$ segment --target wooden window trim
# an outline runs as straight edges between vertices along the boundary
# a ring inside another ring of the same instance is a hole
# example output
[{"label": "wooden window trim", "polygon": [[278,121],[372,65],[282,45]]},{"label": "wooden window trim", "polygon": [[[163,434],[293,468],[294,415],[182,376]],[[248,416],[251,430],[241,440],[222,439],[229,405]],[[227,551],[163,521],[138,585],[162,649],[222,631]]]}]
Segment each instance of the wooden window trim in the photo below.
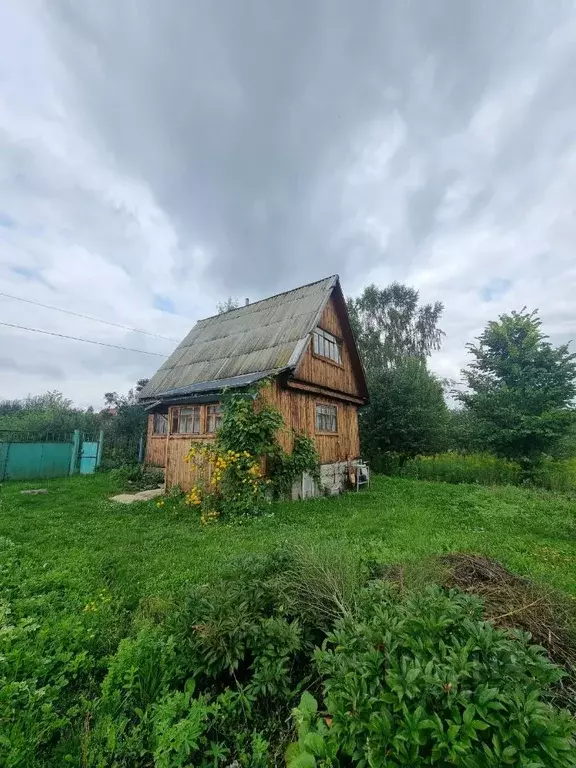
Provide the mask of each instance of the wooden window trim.
[{"label": "wooden window trim", "polygon": [[[343,363],[339,363],[335,361],[330,358],[318,354],[313,351],[313,341],[312,343],[312,357],[318,360],[329,364],[337,368],[342,369],[345,367]],[[342,351],[341,356],[342,358]]]},{"label": "wooden window trim", "polygon": [[[338,437],[340,433],[339,432],[340,423],[339,412],[339,407],[337,404],[329,403],[322,401],[316,401],[314,408],[314,418],[315,434],[325,436]],[[321,430],[317,429],[316,425],[317,421],[316,418],[317,414],[316,411],[318,406],[331,407],[336,409],[336,431],[329,431]]]},{"label": "wooden window trim", "polygon": [[[198,404],[198,405],[191,404],[193,405],[185,405],[174,408],[173,409],[169,423],[169,430],[168,435],[176,437],[200,438],[203,433],[203,420],[202,416],[203,406]],[[199,408],[199,432],[181,432],[178,430],[174,431],[173,428],[176,415],[178,419],[178,427],[180,424],[180,415],[182,410],[193,408]]]},{"label": "wooden window trim", "polygon": [[220,424],[222,419],[222,406],[220,402],[216,402],[214,403],[210,403],[205,406],[205,434],[211,436],[215,436],[218,430],[212,431],[214,432],[209,431],[208,427],[209,423],[209,408],[217,406],[220,408]]},{"label": "wooden window trim", "polygon": [[[340,337],[330,331],[327,330],[321,326],[317,326],[312,332],[311,343],[311,353],[314,358],[331,364],[339,368],[344,368],[343,359],[343,354],[344,340]],[[337,361],[329,357],[316,352],[314,346],[314,335],[316,331],[321,331],[334,339],[339,351],[340,362]]]}]

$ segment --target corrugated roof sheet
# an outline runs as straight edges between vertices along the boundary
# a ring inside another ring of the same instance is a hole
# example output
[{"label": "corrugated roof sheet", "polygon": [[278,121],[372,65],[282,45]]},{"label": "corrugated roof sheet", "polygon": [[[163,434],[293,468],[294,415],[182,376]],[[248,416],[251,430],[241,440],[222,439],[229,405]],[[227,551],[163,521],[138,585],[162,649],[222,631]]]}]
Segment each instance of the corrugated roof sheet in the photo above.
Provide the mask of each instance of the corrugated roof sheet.
[{"label": "corrugated roof sheet", "polygon": [[158,398],[169,398],[178,397],[191,394],[196,394],[221,391],[223,389],[232,389],[247,386],[269,376],[275,375],[278,372],[273,370],[247,374],[223,379],[196,383],[175,389],[173,389],[158,393]]},{"label": "corrugated roof sheet", "polygon": [[206,383],[215,384],[220,381],[249,374],[277,372],[295,367],[307,342],[309,334],[317,323],[327,300],[338,280],[336,275],[311,284],[199,321],[139,394],[144,399],[169,396],[167,392]]}]

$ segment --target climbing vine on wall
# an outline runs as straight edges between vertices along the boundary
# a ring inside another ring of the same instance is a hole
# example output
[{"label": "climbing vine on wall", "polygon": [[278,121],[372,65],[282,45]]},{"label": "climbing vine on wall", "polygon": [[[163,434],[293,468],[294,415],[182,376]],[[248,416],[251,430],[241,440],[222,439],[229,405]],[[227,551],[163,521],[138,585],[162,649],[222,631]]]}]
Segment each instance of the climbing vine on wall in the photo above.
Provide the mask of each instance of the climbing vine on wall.
[{"label": "climbing vine on wall", "polygon": [[312,440],[306,435],[300,433],[294,434],[292,453],[287,453],[278,442],[278,431],[285,428],[281,412],[257,396],[269,382],[246,391],[224,393],[222,397],[222,419],[221,426],[213,442],[192,444],[185,460],[196,466],[198,476],[205,477],[191,489],[186,498],[187,504],[200,508],[202,524],[208,524],[218,519],[259,515],[272,500],[285,495],[302,472],[308,472],[319,482],[319,459]]}]

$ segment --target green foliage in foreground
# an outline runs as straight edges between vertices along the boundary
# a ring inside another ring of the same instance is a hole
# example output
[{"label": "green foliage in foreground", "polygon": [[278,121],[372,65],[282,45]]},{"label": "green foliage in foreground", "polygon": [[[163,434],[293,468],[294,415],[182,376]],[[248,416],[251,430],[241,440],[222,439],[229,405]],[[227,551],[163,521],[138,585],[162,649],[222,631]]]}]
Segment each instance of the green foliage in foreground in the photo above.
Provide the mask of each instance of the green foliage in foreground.
[{"label": "green foliage in foreground", "polygon": [[[566,496],[511,487],[454,486],[395,478],[374,478],[370,491],[336,498],[273,505],[272,514],[240,525],[201,527],[193,510],[167,512],[151,502],[126,507],[105,500],[117,489],[109,474],[44,482],[49,494],[23,497],[18,491],[31,483],[9,483],[0,487],[0,598],[2,605],[0,640],[0,763],[15,768],[59,768],[66,765],[114,766],[131,763],[133,751],[144,750],[148,766],[195,765],[230,765],[233,733],[241,766],[282,765],[286,742],[291,740],[289,712],[306,688],[324,705],[313,655],[341,613],[353,616],[362,601],[354,597],[360,585],[354,567],[335,574],[334,564],[369,558],[379,563],[394,563],[452,550],[473,550],[497,557],[514,570],[546,580],[576,595],[576,501]],[[324,552],[325,567],[304,567],[304,558],[260,559],[280,547],[295,551],[303,542]],[[238,554],[259,553],[253,561],[238,563]],[[194,745],[193,759],[182,756]],[[226,758],[216,756],[226,747]]]},{"label": "green foliage in foreground", "polygon": [[[417,457],[405,462],[401,456],[390,454],[380,456],[373,466],[382,473],[410,478],[455,483],[470,483],[512,485],[518,485],[527,482],[521,464],[485,454],[464,455],[455,453],[444,453],[438,455]],[[564,492],[576,490],[576,459],[558,461],[548,460],[542,461],[530,480],[531,484],[553,491]]]},{"label": "green foliage in foreground", "polygon": [[362,590],[357,615],[340,619],[315,656],[323,687],[323,713],[319,717],[315,700],[306,693],[295,711],[299,740],[288,751],[288,768],[353,765],[370,767],[452,765],[464,768],[483,768],[504,766],[575,766],[574,723],[569,713],[557,711],[542,695],[561,675],[538,647],[529,645],[529,635],[504,633],[482,621],[482,606],[476,599],[456,593],[447,594],[435,588],[406,598],[383,583],[375,582]]},{"label": "green foliage in foreground", "polygon": [[[1,638],[0,763],[7,766],[57,766],[80,763],[91,768],[169,768],[226,766],[232,762],[248,768],[279,766],[293,727],[288,715],[298,701],[299,742],[286,753],[289,766],[388,765],[432,765],[437,758],[459,766],[533,765],[548,768],[575,765],[572,717],[552,705],[550,698],[561,673],[526,636],[501,632],[482,621],[482,605],[474,598],[435,589],[410,596],[358,572],[355,590],[345,591],[341,568],[317,563],[302,550],[236,562],[232,576],[179,593],[160,622],[141,616],[120,640],[123,610],[105,590],[77,616],[60,625],[49,616],[10,615],[9,600],[5,599]],[[324,694],[324,719],[316,721],[302,696],[308,687]],[[310,613],[309,603],[326,606],[324,611]],[[18,564],[11,561],[9,569],[16,575]]]}]

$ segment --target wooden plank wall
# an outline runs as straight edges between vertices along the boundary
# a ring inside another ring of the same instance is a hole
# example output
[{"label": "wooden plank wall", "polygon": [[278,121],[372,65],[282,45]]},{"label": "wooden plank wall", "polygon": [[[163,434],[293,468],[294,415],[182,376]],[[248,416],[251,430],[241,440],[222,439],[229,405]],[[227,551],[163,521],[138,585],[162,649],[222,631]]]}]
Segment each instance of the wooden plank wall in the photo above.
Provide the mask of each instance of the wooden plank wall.
[{"label": "wooden plank wall", "polygon": [[[313,437],[322,465],[359,457],[358,412],[357,406],[342,401],[305,392],[283,388],[277,380],[263,391],[261,398],[273,405],[282,413],[285,425],[278,435],[279,442],[285,450],[290,451],[292,447],[292,429],[304,432]],[[151,426],[149,422],[149,435],[146,461],[151,464],[156,456],[157,461],[165,459],[167,488],[178,486],[187,491],[201,478],[207,479],[210,471],[209,466],[199,472],[197,468],[184,460],[192,442],[208,442],[212,439],[207,436],[174,435],[150,437]],[[315,416],[317,403],[336,405],[338,409],[338,435],[315,434]]]},{"label": "wooden plank wall", "polygon": [[160,467],[165,467],[166,463],[166,450],[167,444],[166,435],[153,435],[153,427],[154,417],[151,413],[148,417],[146,448],[145,462],[149,465]]},{"label": "wooden plank wall", "polygon": [[[331,463],[359,457],[358,408],[353,404],[301,391],[282,388],[277,380],[272,386],[265,389],[262,396],[278,409],[282,414],[286,428],[279,434],[279,441],[284,449],[290,451],[292,447],[292,429],[306,433],[314,439],[321,463]],[[336,405],[338,409],[338,435],[316,434],[315,427],[316,407],[318,403]]]},{"label": "wooden plank wall", "polygon": [[[314,356],[312,342],[310,341],[306,352],[295,374],[295,378],[304,382],[311,383],[349,394],[359,396],[360,391],[346,344],[342,344],[342,365]],[[320,327],[338,337],[342,338],[342,328],[336,310],[333,298],[331,298],[325,308],[319,323]]]},{"label": "wooden plank wall", "polygon": [[193,442],[211,442],[211,440],[205,436],[201,438],[191,438],[190,436],[170,435],[167,441],[167,453],[168,459],[166,469],[166,484],[168,488],[178,486],[183,490],[187,491],[200,480],[209,481],[211,467],[207,464],[203,468],[199,468],[185,461],[185,458]]}]

